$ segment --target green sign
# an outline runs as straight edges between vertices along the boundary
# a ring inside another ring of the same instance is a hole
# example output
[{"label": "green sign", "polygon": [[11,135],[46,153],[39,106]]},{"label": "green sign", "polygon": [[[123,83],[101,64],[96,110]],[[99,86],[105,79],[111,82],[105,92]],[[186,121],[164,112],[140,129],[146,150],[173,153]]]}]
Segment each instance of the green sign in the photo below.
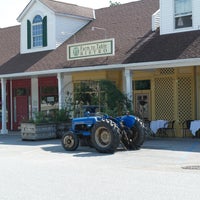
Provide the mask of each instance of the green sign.
[{"label": "green sign", "polygon": [[108,56],[113,56],[115,53],[115,48],[114,39],[104,39],[106,40],[101,40],[88,42],[84,43],[78,43],[70,45],[67,46],[67,59],[69,60],[73,60],[90,58]]}]

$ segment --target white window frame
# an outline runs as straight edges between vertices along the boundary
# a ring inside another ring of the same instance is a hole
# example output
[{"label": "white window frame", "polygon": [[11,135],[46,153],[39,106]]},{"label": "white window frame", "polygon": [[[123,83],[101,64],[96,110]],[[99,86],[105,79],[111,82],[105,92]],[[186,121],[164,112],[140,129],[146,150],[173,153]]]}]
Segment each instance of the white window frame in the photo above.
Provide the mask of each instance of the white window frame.
[{"label": "white window frame", "polygon": [[[32,25],[32,44],[33,48],[42,47],[43,45],[43,24],[42,17],[40,15],[36,15],[33,20]],[[41,17],[41,21],[39,22],[35,22],[34,24],[34,22],[35,17],[39,16]],[[36,41],[34,39],[36,38],[36,39],[40,39]],[[34,31],[38,32],[39,33],[34,33]]]},{"label": "white window frame", "polygon": [[[191,28],[193,26],[193,22],[192,7],[192,0],[174,0],[174,27],[176,30],[184,28]],[[177,4],[180,4],[180,8],[177,9]],[[182,9],[181,7],[182,5]],[[191,19],[191,23],[190,21]],[[184,24],[185,22],[185,26]]]}]

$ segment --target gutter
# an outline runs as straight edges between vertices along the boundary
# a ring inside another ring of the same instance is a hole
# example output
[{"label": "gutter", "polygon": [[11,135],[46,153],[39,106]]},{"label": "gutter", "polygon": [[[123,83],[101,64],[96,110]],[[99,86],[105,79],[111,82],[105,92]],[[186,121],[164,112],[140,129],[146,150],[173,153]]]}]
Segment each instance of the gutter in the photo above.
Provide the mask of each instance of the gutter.
[{"label": "gutter", "polygon": [[79,67],[69,68],[57,69],[40,71],[28,72],[14,73],[10,74],[6,74],[0,75],[0,78],[10,78],[29,77],[34,76],[49,75],[53,75],[61,73],[68,73],[68,74],[85,71],[84,72],[88,71],[111,70],[116,70],[121,69],[134,71],[135,70],[146,70],[151,69],[170,68],[184,67],[195,66],[200,66],[200,58],[191,58],[189,59],[169,60],[162,61],[144,62],[139,63],[119,64],[104,65],[92,66]]},{"label": "gutter", "polygon": [[200,66],[200,58],[188,58],[190,59],[186,59],[170,60],[158,61],[148,62],[134,63],[123,65],[127,70],[143,70],[152,69],[169,68],[187,67],[192,66]]}]

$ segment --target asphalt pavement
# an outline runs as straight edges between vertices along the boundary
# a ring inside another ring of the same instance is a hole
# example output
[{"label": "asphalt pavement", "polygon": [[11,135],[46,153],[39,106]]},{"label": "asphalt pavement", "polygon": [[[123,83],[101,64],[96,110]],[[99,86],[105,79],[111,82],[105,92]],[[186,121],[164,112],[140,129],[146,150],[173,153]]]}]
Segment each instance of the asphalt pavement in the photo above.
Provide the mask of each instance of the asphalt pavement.
[{"label": "asphalt pavement", "polygon": [[136,200],[195,200],[200,199],[200,139],[190,139],[158,138],[146,140],[143,146],[140,150],[132,151],[126,151],[120,148],[113,155],[97,153],[95,149],[88,147],[79,147],[75,152],[66,152],[62,147],[59,139],[36,141],[22,141],[19,134],[9,134],[7,135],[0,135],[0,200]]}]

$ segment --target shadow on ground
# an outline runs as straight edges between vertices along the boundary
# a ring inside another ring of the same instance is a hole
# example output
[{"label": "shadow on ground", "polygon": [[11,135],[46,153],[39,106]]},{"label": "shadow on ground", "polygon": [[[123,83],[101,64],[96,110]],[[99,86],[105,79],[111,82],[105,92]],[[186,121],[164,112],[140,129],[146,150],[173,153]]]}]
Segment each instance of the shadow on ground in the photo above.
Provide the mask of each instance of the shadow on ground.
[{"label": "shadow on ground", "polygon": [[[61,140],[59,139],[42,140],[34,141],[23,141],[21,138],[20,134],[9,134],[5,135],[0,135],[0,145],[8,145],[35,146],[41,146],[41,148],[45,151],[49,151],[53,153],[64,153],[75,154],[76,157],[100,156],[111,155],[109,154],[103,154],[99,153],[93,148],[83,146],[79,146],[77,150],[72,152],[66,152],[61,145]],[[189,138],[154,138],[152,139],[147,139],[144,143],[142,147],[142,149],[146,149],[165,150],[176,151],[195,152],[200,153],[200,139],[198,138],[193,138],[195,139]],[[125,150],[119,148],[116,152],[121,152]]]},{"label": "shadow on ground", "polygon": [[89,147],[85,146],[80,146],[76,149],[78,150],[72,151],[68,151],[64,150],[64,148],[60,145],[58,146],[54,146],[42,147],[43,150],[46,151],[54,153],[63,153],[73,155],[75,157],[87,157],[108,156],[113,154],[105,154],[97,152],[94,148]]},{"label": "shadow on ground", "polygon": [[48,144],[51,145],[55,144],[55,145],[59,143],[60,141],[60,139],[55,139],[43,140],[31,141],[27,140],[23,140],[21,139],[21,135],[19,134],[8,134],[4,135],[0,135],[0,145],[16,145],[14,146],[18,145],[29,146],[33,146],[48,145]]}]

